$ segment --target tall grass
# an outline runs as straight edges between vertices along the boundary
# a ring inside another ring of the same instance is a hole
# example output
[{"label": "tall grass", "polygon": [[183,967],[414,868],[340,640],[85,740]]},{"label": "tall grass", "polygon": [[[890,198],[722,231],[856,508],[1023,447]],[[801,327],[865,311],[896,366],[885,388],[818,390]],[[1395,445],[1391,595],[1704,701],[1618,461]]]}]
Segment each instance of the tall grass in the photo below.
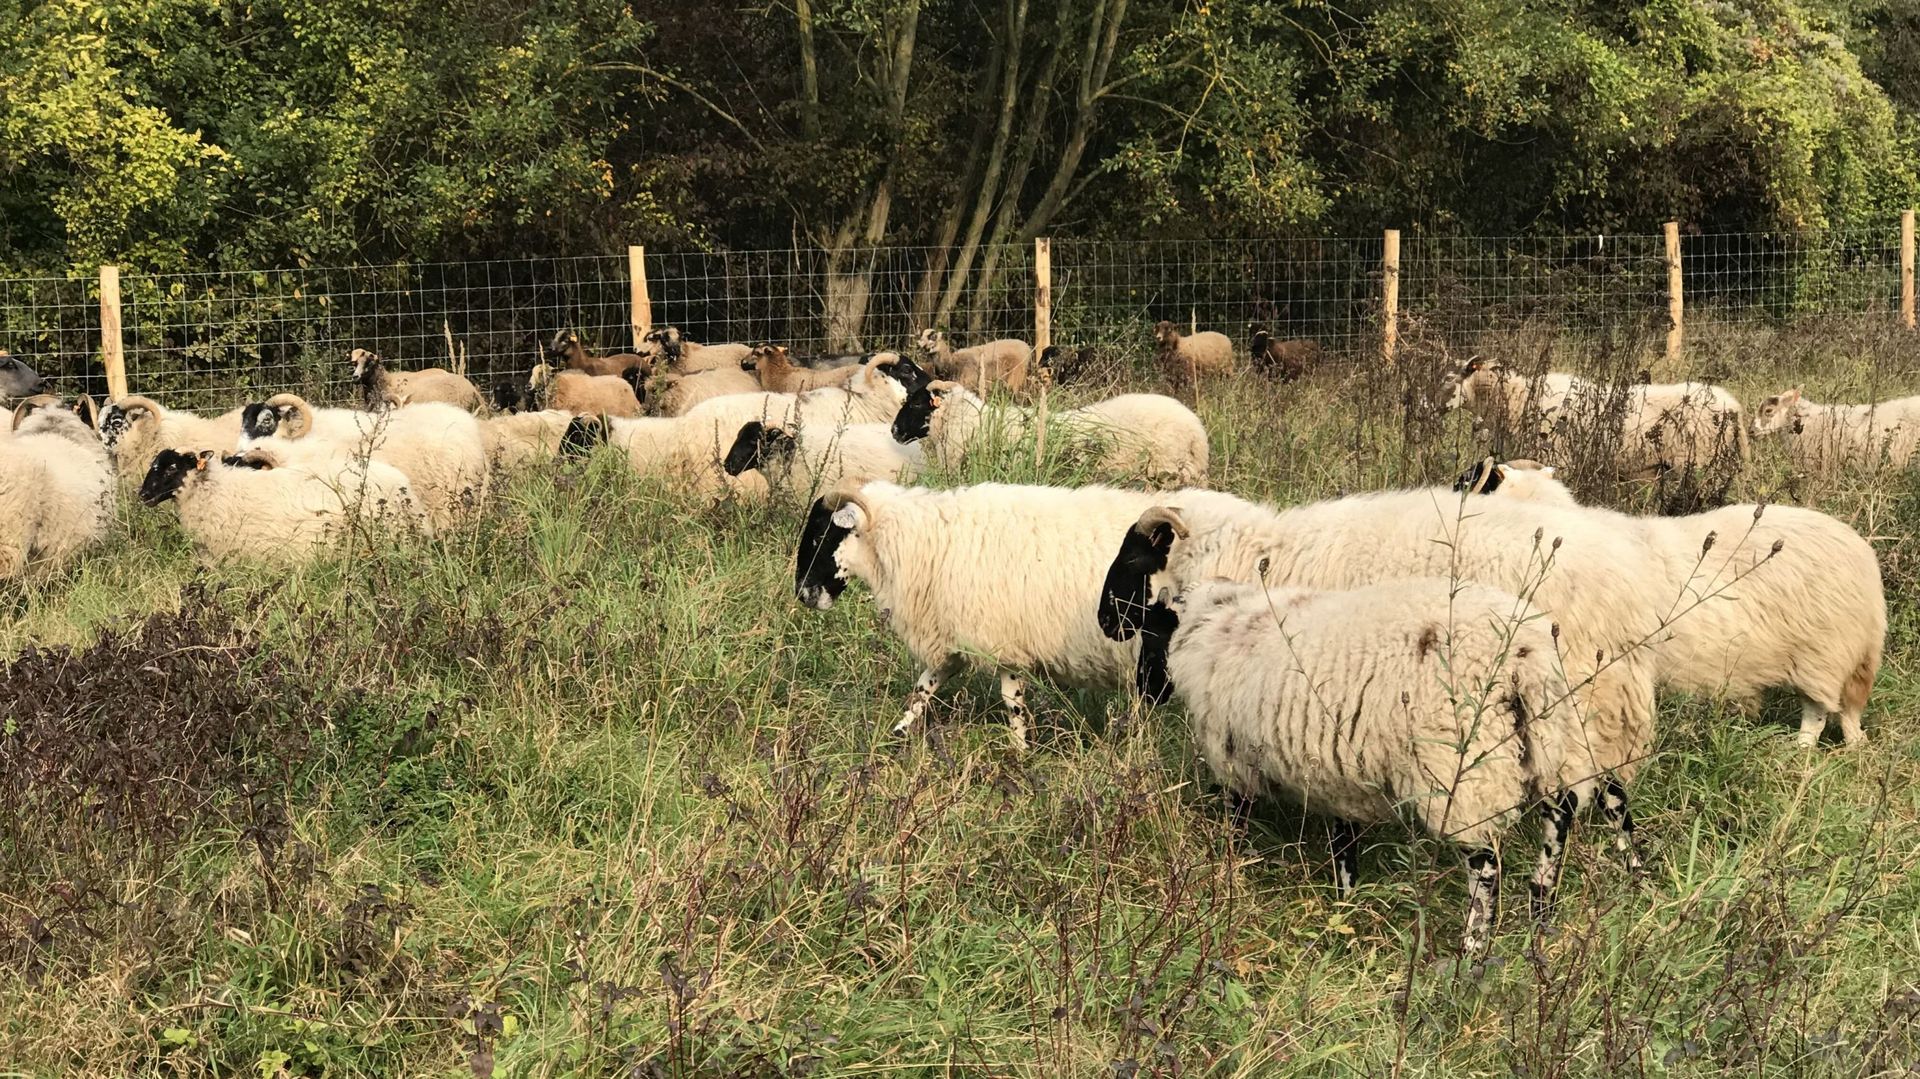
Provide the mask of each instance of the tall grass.
[{"label": "tall grass", "polygon": [[[828,1075],[1895,1075],[1920,1065],[1920,824],[1914,606],[1920,487],[1904,477],[1795,478],[1765,445],[1730,494],[1816,504],[1852,522],[1881,549],[1894,625],[1863,749],[1797,751],[1786,700],[1748,716],[1711,699],[1664,699],[1657,754],[1634,788],[1651,872],[1636,881],[1576,832],[1555,934],[1534,938],[1511,898],[1491,965],[1463,970],[1443,961],[1464,899],[1454,852],[1395,828],[1370,832],[1353,901],[1335,901],[1325,875],[1326,824],[1270,805],[1245,819],[1194,765],[1177,719],[1111,695],[1034,687],[1042,728],[1029,755],[1011,754],[989,680],[950,682],[921,744],[886,736],[916,669],[856,590],[826,615],[791,601],[795,504],[693,509],[606,457],[515,476],[476,529],[284,574],[251,567],[199,570],[170,513],[126,506],[112,541],[57,577],[0,595],[0,858],[0,1074],[723,1076]],[[1405,374],[1327,371],[1289,388],[1247,380],[1202,389],[1219,487],[1281,502],[1448,478],[1484,451],[1462,418],[1433,410],[1427,378],[1469,351],[1413,333]],[[1768,336],[1694,325],[1703,364],[1749,402],[1792,382],[1836,400],[1920,390],[1910,340],[1842,335]],[[1618,377],[1647,357],[1585,355],[1531,328],[1474,346]],[[1087,479],[1080,461],[1033,462],[1030,442],[977,458],[945,481]],[[1058,402],[1144,384],[1140,366],[1090,365]],[[1649,497],[1622,487],[1588,493],[1624,505]]]}]

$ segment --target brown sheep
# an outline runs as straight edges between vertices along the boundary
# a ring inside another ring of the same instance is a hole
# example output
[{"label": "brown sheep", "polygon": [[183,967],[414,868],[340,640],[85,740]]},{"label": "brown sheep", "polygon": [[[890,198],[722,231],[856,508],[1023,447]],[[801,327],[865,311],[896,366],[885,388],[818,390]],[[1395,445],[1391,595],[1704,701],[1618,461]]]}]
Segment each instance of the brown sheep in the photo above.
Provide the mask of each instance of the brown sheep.
[{"label": "brown sheep", "polygon": [[1188,386],[1200,378],[1211,378],[1231,374],[1235,367],[1235,353],[1229,338],[1219,332],[1205,331],[1183,336],[1171,322],[1161,321],[1153,329],[1158,348],[1157,362],[1166,378],[1176,386]]},{"label": "brown sheep", "polygon": [[597,376],[623,376],[629,369],[649,367],[647,357],[631,352],[619,352],[598,356],[589,354],[579,336],[571,331],[563,331],[556,335],[549,348],[550,358],[565,361],[565,369]]},{"label": "brown sheep", "polygon": [[1254,332],[1250,349],[1252,362],[1255,369],[1284,383],[1292,383],[1322,361],[1322,350],[1316,341],[1309,339],[1274,340],[1264,328]]},{"label": "brown sheep", "polygon": [[631,369],[627,377],[588,375],[571,369],[555,373],[547,363],[534,367],[529,383],[536,405],[543,396],[547,407],[582,414],[599,414],[630,418],[642,415],[640,398],[635,384],[638,380],[638,369]]},{"label": "brown sheep", "polygon": [[479,411],[484,403],[481,393],[471,381],[451,371],[436,367],[407,372],[388,371],[384,358],[375,353],[357,347],[349,354],[354,367],[353,376],[362,391],[364,407],[370,411],[382,411],[411,404],[446,403],[470,411]]},{"label": "brown sheep", "polygon": [[769,344],[756,347],[741,364],[742,370],[756,372],[761,387],[770,392],[797,393],[826,386],[844,386],[860,368],[857,364],[819,370],[796,365],[787,347]]},{"label": "brown sheep", "polygon": [[705,345],[684,339],[676,327],[660,327],[649,331],[643,339],[643,350],[650,359],[665,362],[666,369],[677,374],[688,375],[737,367],[751,351],[751,346],[736,343]]},{"label": "brown sheep", "polygon": [[1002,384],[1015,393],[1024,390],[1032,347],[1025,342],[1015,339],[997,339],[964,349],[954,349],[942,331],[927,329],[919,333],[918,346],[930,356],[933,374],[938,378],[958,383],[984,397],[992,384]]}]

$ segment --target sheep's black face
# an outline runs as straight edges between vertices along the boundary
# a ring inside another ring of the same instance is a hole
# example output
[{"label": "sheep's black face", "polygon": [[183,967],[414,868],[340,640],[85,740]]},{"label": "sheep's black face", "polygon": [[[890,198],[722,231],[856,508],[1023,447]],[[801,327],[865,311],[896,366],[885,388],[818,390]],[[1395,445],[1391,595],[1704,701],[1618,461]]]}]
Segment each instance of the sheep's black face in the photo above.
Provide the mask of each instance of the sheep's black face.
[{"label": "sheep's black face", "polygon": [[276,410],[263,403],[251,403],[242,411],[242,427],[245,434],[252,438],[266,438],[272,436],[278,428],[280,420]]},{"label": "sheep's black face", "polygon": [[1171,526],[1160,522],[1154,526],[1150,534],[1143,534],[1136,527],[1128,530],[1103,584],[1097,612],[1099,625],[1105,635],[1115,641],[1130,640],[1139,629],[1148,607],[1151,578],[1166,568],[1174,536]]},{"label": "sheep's black face", "polygon": [[199,455],[169,448],[160,452],[153,461],[138,493],[142,503],[151,506],[156,506],[174,497],[189,476],[202,467],[202,459]]},{"label": "sheep's black face", "polygon": [[1136,688],[1142,698],[1150,703],[1161,704],[1169,699],[1174,689],[1167,667],[1168,651],[1171,639],[1179,624],[1179,617],[1168,605],[1157,603],[1147,608],[1142,620],[1140,652],[1136,664]]},{"label": "sheep's black face", "polygon": [[645,374],[643,368],[636,365],[625,369],[620,376],[632,388],[637,401],[644,404],[646,400]]},{"label": "sheep's black face", "polygon": [[847,582],[841,575],[836,556],[839,547],[852,530],[834,523],[834,511],[827,507],[824,499],[816,499],[811,506],[800,537],[796,559],[795,583],[796,597],[805,605],[820,610],[830,609]]},{"label": "sheep's black face", "polygon": [[1453,485],[1455,492],[1475,492],[1481,494],[1491,494],[1497,490],[1505,476],[1503,470],[1491,461],[1484,459],[1460,473]]},{"label": "sheep's black face", "polygon": [[221,459],[223,465],[230,468],[244,468],[263,471],[268,470],[272,467],[267,460],[261,458],[243,454],[224,455]]},{"label": "sheep's black face", "polygon": [[510,381],[497,381],[491,386],[489,395],[491,408],[498,412],[519,412],[525,408],[527,399],[527,387],[523,384]]},{"label": "sheep's black face", "polygon": [[548,348],[549,355],[556,358],[565,357],[577,340],[570,332],[560,331],[551,341]]},{"label": "sheep's black face", "polygon": [[769,427],[758,421],[750,421],[742,427],[726,456],[723,465],[727,476],[737,476],[750,469],[764,469],[768,462],[788,457],[797,449],[797,440],[789,433],[777,427]]},{"label": "sheep's black face", "polygon": [[31,396],[36,392],[42,381],[41,377],[29,366],[8,354],[0,353],[0,398]]},{"label": "sheep's black face", "polygon": [[883,368],[884,373],[900,383],[909,396],[918,391],[924,390],[932,381],[931,374],[903,355],[897,363]]},{"label": "sheep's black face", "polygon": [[931,417],[935,408],[931,391],[924,386],[909,391],[906,401],[892,422],[891,433],[896,441],[903,444],[911,443],[929,436]]},{"label": "sheep's black face", "polygon": [[560,444],[560,455],[571,457],[582,457],[590,455],[594,447],[603,444],[606,439],[605,425],[596,417],[576,416],[569,424]]}]

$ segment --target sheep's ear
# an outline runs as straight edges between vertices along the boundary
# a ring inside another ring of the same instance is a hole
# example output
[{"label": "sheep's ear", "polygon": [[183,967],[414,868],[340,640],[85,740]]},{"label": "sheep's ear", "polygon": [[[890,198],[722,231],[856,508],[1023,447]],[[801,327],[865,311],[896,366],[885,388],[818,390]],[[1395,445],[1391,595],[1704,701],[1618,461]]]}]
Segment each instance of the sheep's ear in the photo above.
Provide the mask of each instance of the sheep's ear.
[{"label": "sheep's ear", "polygon": [[1798,385],[1781,394],[1778,399],[1781,404],[1788,405],[1796,404],[1800,401],[1802,394],[1802,390]]},{"label": "sheep's ear", "polygon": [[1470,377],[1482,369],[1484,365],[1484,360],[1476,357],[1468,361],[1461,370],[1461,377],[1465,378]]},{"label": "sheep's ear", "polygon": [[218,451],[210,450],[200,450],[196,455],[194,467],[196,471],[204,471],[207,467],[209,463],[216,455]]}]

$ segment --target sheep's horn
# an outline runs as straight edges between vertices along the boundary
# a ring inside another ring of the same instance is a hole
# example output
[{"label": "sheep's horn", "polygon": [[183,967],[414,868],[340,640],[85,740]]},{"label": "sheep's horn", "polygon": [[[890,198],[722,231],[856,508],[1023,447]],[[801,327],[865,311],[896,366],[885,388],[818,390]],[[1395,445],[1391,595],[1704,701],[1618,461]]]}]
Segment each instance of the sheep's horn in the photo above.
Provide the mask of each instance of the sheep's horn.
[{"label": "sheep's horn", "polygon": [[289,438],[300,438],[312,432],[315,424],[315,413],[312,405],[299,395],[290,393],[282,393],[270,397],[264,404],[268,407],[277,410],[281,408],[292,408],[300,423],[297,428],[289,429],[287,433]]},{"label": "sheep's horn", "polygon": [[864,483],[860,481],[846,481],[822,496],[823,501],[828,509],[835,510],[850,504],[856,506],[869,520],[874,516],[870,503],[866,500],[862,491]]},{"label": "sheep's horn", "polygon": [[1467,490],[1468,495],[1477,495],[1483,493],[1486,486],[1493,476],[1497,461],[1493,456],[1486,456],[1479,464],[1474,471],[1474,480]]},{"label": "sheep's horn", "polygon": [[60,402],[57,396],[42,394],[30,397],[20,402],[12,412],[12,428],[17,429],[21,421],[38,408],[47,407],[58,407]]},{"label": "sheep's horn", "polygon": [[901,359],[900,355],[896,352],[881,352],[873,355],[869,360],[867,366],[871,369],[875,369],[897,365]]},{"label": "sheep's horn", "polygon": [[99,407],[90,395],[82,394],[74,401],[73,410],[90,429],[97,430],[99,418]]},{"label": "sheep's horn", "polygon": [[964,388],[960,383],[949,380],[936,380],[928,383],[927,388],[930,393],[943,394]]},{"label": "sheep's horn", "polygon": [[1169,506],[1156,506],[1145,511],[1137,521],[1134,529],[1144,535],[1150,535],[1159,525],[1165,525],[1170,528],[1176,538],[1183,539],[1189,538],[1190,532],[1177,508]]},{"label": "sheep's horn", "polygon": [[111,400],[108,407],[117,407],[123,412],[129,412],[135,409],[144,408],[157,417],[165,414],[165,409],[155,401],[145,396],[139,395],[130,395]]}]

